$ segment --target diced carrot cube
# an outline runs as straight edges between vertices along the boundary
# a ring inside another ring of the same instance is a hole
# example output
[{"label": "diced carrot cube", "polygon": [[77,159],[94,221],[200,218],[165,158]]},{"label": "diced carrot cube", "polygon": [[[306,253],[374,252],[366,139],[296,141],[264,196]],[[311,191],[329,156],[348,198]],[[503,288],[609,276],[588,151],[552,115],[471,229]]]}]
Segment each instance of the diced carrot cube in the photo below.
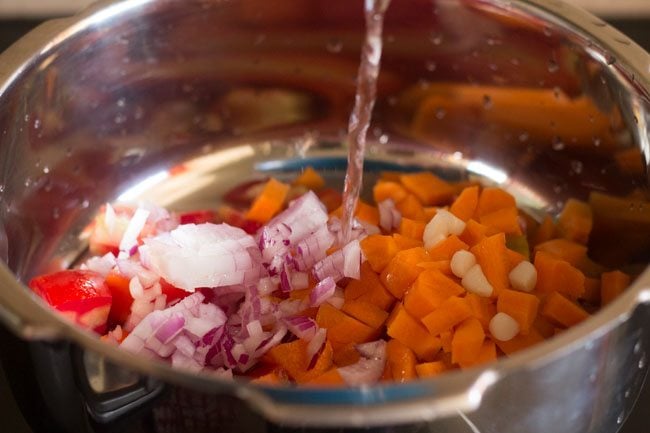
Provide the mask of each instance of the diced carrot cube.
[{"label": "diced carrot cube", "polygon": [[304,340],[300,339],[291,342],[279,344],[267,351],[268,359],[276,365],[283,369],[289,376],[295,380],[307,371],[309,361],[306,354],[307,344]]},{"label": "diced carrot cube", "polygon": [[453,331],[445,331],[440,334],[441,343],[443,352],[446,353],[451,353],[451,344],[453,337]]},{"label": "diced carrot cube", "polygon": [[442,332],[451,330],[455,326],[468,318],[472,316],[472,311],[465,299],[454,296],[443,301],[437,309],[422,318],[422,322],[431,334],[435,336],[440,335]]},{"label": "diced carrot cube", "polygon": [[377,329],[381,327],[389,316],[388,312],[371,303],[362,301],[356,301],[346,301],[341,308],[342,311],[372,328]]},{"label": "diced carrot cube", "polygon": [[464,297],[471,310],[471,316],[479,320],[485,331],[489,330],[489,324],[492,317],[497,313],[496,307],[492,299],[480,296],[473,293],[469,293]]},{"label": "diced carrot cube", "polygon": [[565,295],[574,300],[582,296],[584,292],[585,282],[585,277],[582,272],[565,261],[558,259],[543,251],[540,251],[535,254],[534,265],[537,271],[537,280],[536,289],[541,293],[548,293],[556,291]]},{"label": "diced carrot cube", "polygon": [[442,373],[447,370],[446,364],[442,361],[434,361],[430,362],[422,363],[416,365],[415,368],[418,377],[422,378],[433,377],[438,375]]},{"label": "diced carrot cube", "polygon": [[420,240],[422,240],[424,231],[426,224],[424,221],[418,221],[407,218],[402,218],[400,223],[399,232],[402,235],[409,238]]},{"label": "diced carrot cube", "polygon": [[395,298],[386,289],[381,282],[379,275],[372,270],[368,262],[364,262],[361,266],[359,280],[354,279],[350,280],[344,291],[344,297],[346,301],[354,300],[372,303],[373,304],[384,310],[389,310],[395,301]]},{"label": "diced carrot cube", "polygon": [[460,363],[459,364],[461,368],[470,368],[479,365],[484,364],[495,361],[497,358],[496,344],[491,340],[485,339],[475,359],[472,361]]},{"label": "diced carrot cube", "polygon": [[328,213],[334,211],[341,206],[342,200],[342,196],[341,192],[335,189],[331,188],[325,188],[317,191],[317,195],[320,201],[324,204],[326,208]]},{"label": "diced carrot cube", "polygon": [[297,383],[306,383],[320,376],[329,370],[333,364],[333,349],[330,342],[326,341],[322,351],[318,356],[313,367],[301,373],[295,378]]},{"label": "diced carrot cube", "polygon": [[422,205],[416,196],[412,194],[408,194],[403,200],[396,204],[396,207],[400,212],[402,216],[408,218],[421,221],[426,221],[426,216]]},{"label": "diced carrot cube", "polygon": [[398,233],[393,233],[393,237],[399,250],[405,250],[414,248],[419,247],[423,247],[423,241],[406,237]]},{"label": "diced carrot cube", "polygon": [[459,237],[461,240],[471,247],[472,247],[481,241],[485,237],[488,230],[488,227],[487,227],[473,219],[469,219],[466,223],[465,229]]},{"label": "diced carrot cube", "polygon": [[485,276],[493,288],[493,297],[497,297],[501,291],[509,288],[509,280],[510,264],[507,252],[505,234],[501,233],[484,238],[469,250],[476,256],[477,263],[480,265]]},{"label": "diced carrot cube", "polygon": [[478,320],[474,318],[469,318],[464,321],[456,328],[452,341],[452,362],[461,365],[466,365],[475,363],[481,351],[485,337],[483,328]]},{"label": "diced carrot cube", "polygon": [[510,266],[510,270],[511,270],[523,261],[527,260],[525,256],[520,253],[516,251],[514,251],[507,247],[506,252]]},{"label": "diced carrot cube", "polygon": [[565,327],[570,327],[581,322],[589,317],[589,313],[587,312],[581,307],[558,292],[552,292],[547,296],[543,306],[541,312],[545,317]]},{"label": "diced carrot cube", "polygon": [[500,292],[497,304],[497,311],[507,314],[516,320],[519,325],[521,334],[525,335],[529,333],[537,316],[540,300],[534,295],[514,290],[507,289]]},{"label": "diced carrot cube", "polygon": [[306,386],[321,387],[325,387],[340,386],[345,385],[345,381],[343,379],[340,375],[337,368],[331,368],[331,369],[307,382]]},{"label": "diced carrot cube", "polygon": [[525,349],[541,342],[545,339],[534,327],[527,335],[522,335],[520,334],[508,341],[502,341],[496,340],[495,342],[498,347],[501,351],[507,355],[511,355],[517,352]]},{"label": "diced carrot cube", "polygon": [[364,255],[372,268],[376,272],[381,272],[395,255],[396,255],[399,249],[397,244],[392,236],[386,236],[375,234],[366,237],[359,242]]},{"label": "diced carrot cube", "polygon": [[425,270],[437,270],[448,276],[453,276],[453,273],[451,269],[450,260],[441,260],[437,261],[430,261],[418,263],[417,266],[422,268]]},{"label": "diced carrot cube", "polygon": [[535,252],[543,251],[557,258],[565,261],[575,267],[579,267],[583,262],[587,256],[587,247],[583,245],[573,241],[561,238],[550,240],[539,244],[534,247]]},{"label": "diced carrot cube", "polygon": [[321,177],[319,173],[314,170],[312,166],[307,166],[303,171],[293,182],[294,185],[300,185],[312,190],[319,190],[325,186],[325,180]]},{"label": "diced carrot cube", "polygon": [[387,344],[386,351],[387,363],[390,370],[392,379],[398,382],[403,382],[417,378],[416,367],[417,360],[413,351],[396,339],[391,339]]},{"label": "diced carrot cube", "polygon": [[446,300],[451,297],[460,295],[466,292],[464,288],[453,280],[437,270],[425,270],[420,274],[407,292],[404,298],[404,308],[412,315],[417,318],[422,318],[436,309]]},{"label": "diced carrot cube", "polygon": [[585,289],[583,294],[580,298],[592,304],[597,305],[601,305],[601,280],[596,278],[585,278]]},{"label": "diced carrot cube", "polygon": [[479,197],[477,208],[477,214],[479,218],[492,212],[502,209],[516,207],[516,202],[513,196],[500,188],[488,187],[482,190]]},{"label": "diced carrot cube", "polygon": [[320,305],[316,320],[317,324],[321,327],[327,329],[327,336],[332,345],[335,350],[344,345],[350,343],[359,343],[371,341],[378,336],[377,330],[340,311],[328,303]]},{"label": "diced carrot cube", "polygon": [[424,221],[428,223],[437,213],[439,208],[434,206],[424,206],[423,209],[425,217]]},{"label": "diced carrot cube", "polygon": [[555,334],[555,330],[556,326],[552,323],[547,318],[540,314],[538,314],[533,326],[533,330],[541,335],[545,338],[550,338]]},{"label": "diced carrot cube", "polygon": [[273,370],[269,372],[250,381],[253,383],[268,385],[278,385],[284,383],[284,382],[280,376],[276,371],[277,370]]},{"label": "diced carrot cube", "polygon": [[359,199],[356,209],[355,213],[355,217],[360,220],[368,223],[375,226],[379,226],[379,212],[377,207],[368,204],[360,200]]},{"label": "diced carrot cube", "polygon": [[414,351],[421,360],[431,360],[440,351],[441,345],[440,339],[436,338],[429,334],[419,321],[410,315],[402,306],[398,304],[387,321],[387,334],[391,337],[396,339]]},{"label": "diced carrot cube", "polygon": [[630,284],[630,279],[629,275],[617,270],[609,272],[606,272],[601,275],[601,303],[603,306],[608,304],[621,294]]},{"label": "diced carrot cube", "polygon": [[435,246],[428,250],[430,260],[434,261],[447,260],[451,260],[454,254],[460,250],[465,250],[469,249],[469,246],[455,235],[452,235],[437,243]]},{"label": "diced carrot cube", "polygon": [[339,346],[333,353],[333,361],[336,366],[341,367],[353,364],[359,361],[360,357],[360,354],[356,348],[357,343],[350,343],[343,345]]},{"label": "diced carrot cube", "polygon": [[561,237],[583,244],[587,243],[593,224],[593,217],[591,208],[588,203],[573,199],[568,199],[558,219],[557,230]]},{"label": "diced carrot cube", "polygon": [[519,217],[517,208],[513,206],[500,209],[482,215],[479,219],[480,223],[488,227],[488,233],[491,234],[502,232],[509,234],[521,235],[522,231],[519,222]]},{"label": "diced carrot cube", "polygon": [[396,182],[386,181],[377,182],[373,188],[373,195],[375,203],[380,203],[385,200],[390,199],[396,204],[400,202],[405,199],[408,194],[407,190],[400,184]]},{"label": "diced carrot cube", "polygon": [[472,218],[476,212],[476,209],[478,205],[479,195],[479,186],[471,186],[465,188],[451,205],[450,212],[462,220],[466,222]]},{"label": "diced carrot cube", "polygon": [[416,279],[423,269],[417,266],[418,263],[429,260],[428,253],[421,247],[401,251],[397,253],[381,273],[380,277],[382,282],[391,294],[400,300],[408,288]]},{"label": "diced carrot cube", "polygon": [[290,186],[271,178],[265,185],[262,191],[253,202],[250,208],[246,214],[246,219],[262,223],[266,223],[277,213],[281,210],[283,206],[290,188]]},{"label": "diced carrot cube", "polygon": [[556,230],[554,221],[550,216],[546,215],[541,223],[535,232],[534,236],[530,239],[533,239],[532,246],[536,246],[549,240],[553,239]]},{"label": "diced carrot cube", "polygon": [[456,192],[452,185],[429,172],[419,172],[421,173],[405,174],[400,176],[401,182],[407,190],[416,195],[422,204],[429,206],[434,205],[441,205],[449,203]]}]

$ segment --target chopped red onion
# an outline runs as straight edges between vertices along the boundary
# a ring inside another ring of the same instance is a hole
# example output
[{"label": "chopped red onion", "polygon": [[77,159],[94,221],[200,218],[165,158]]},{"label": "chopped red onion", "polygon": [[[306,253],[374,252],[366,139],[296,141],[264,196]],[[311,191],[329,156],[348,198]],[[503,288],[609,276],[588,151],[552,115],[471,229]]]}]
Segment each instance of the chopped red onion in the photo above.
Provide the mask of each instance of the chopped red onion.
[{"label": "chopped red onion", "polygon": [[173,344],[176,346],[177,350],[184,354],[185,356],[189,357],[193,357],[196,351],[196,347],[190,338],[184,335],[179,335],[173,340]]},{"label": "chopped red onion", "polygon": [[110,252],[101,257],[92,257],[85,262],[81,267],[81,269],[87,269],[98,273],[105,277],[116,265],[116,257]]},{"label": "chopped red onion", "polygon": [[132,216],[119,244],[119,249],[122,251],[129,251],[133,247],[138,245],[138,238],[145,225],[150,212],[139,207]]},{"label": "chopped red onion", "polygon": [[382,340],[377,340],[375,341],[356,345],[356,349],[362,357],[369,359],[386,359],[386,341]]},{"label": "chopped red onion", "polygon": [[327,331],[323,328],[319,328],[318,330],[308,344],[306,351],[307,359],[309,359],[309,368],[313,368],[317,359],[318,355],[321,351],[324,346],[326,341]]},{"label": "chopped red onion", "polygon": [[304,316],[291,316],[283,318],[283,321],[286,325],[289,331],[293,333],[297,337],[306,341],[310,341],[315,335],[317,330],[317,326],[316,322],[312,319],[308,317]]},{"label": "chopped red onion", "polygon": [[369,359],[362,358],[357,363],[343,367],[338,368],[339,374],[348,385],[355,386],[374,384],[381,378],[385,365],[385,360]]},{"label": "chopped red onion", "polygon": [[197,372],[202,370],[204,367],[191,357],[178,350],[172,354],[171,359],[172,367],[182,369],[184,369]]},{"label": "chopped red onion", "polygon": [[338,309],[342,308],[343,305],[345,301],[344,297],[344,293],[342,289],[338,287],[335,290],[334,294],[327,299],[326,302],[331,305]]},{"label": "chopped red onion", "polygon": [[310,294],[310,304],[312,307],[316,307],[320,305],[332,296],[335,292],[336,284],[333,278],[328,276],[319,282],[312,290]]},{"label": "chopped red onion", "polygon": [[296,253],[297,269],[304,270],[308,270],[316,263],[326,257],[327,251],[335,242],[335,237],[329,230],[327,225],[323,225],[296,245]]},{"label": "chopped red onion", "polygon": [[362,255],[359,241],[355,239],[347,244],[341,250],[336,251],[319,262],[313,268],[314,274],[319,281],[329,277],[333,278],[336,282],[345,277],[358,279],[360,276],[360,267],[362,259]]},{"label": "chopped red onion", "polygon": [[185,319],[182,314],[178,313],[174,313],[169,316],[163,324],[158,327],[154,334],[157,339],[164,344],[168,343],[182,331],[185,324]]},{"label": "chopped red onion", "polygon": [[278,289],[279,283],[279,277],[265,277],[260,279],[257,286],[258,288],[258,292],[260,296],[265,296],[270,294]]}]

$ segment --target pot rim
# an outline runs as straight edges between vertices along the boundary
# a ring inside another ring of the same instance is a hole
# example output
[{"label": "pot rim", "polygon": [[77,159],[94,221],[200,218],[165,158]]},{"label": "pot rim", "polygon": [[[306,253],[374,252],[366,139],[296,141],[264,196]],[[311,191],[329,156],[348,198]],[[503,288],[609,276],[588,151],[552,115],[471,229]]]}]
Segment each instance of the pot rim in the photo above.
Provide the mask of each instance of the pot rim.
[{"label": "pot rim", "polygon": [[[240,380],[225,380],[214,375],[193,373],[172,368],[169,364],[140,357],[103,342],[93,333],[86,331],[63,319],[38,298],[2,263],[0,267],[0,319],[23,338],[34,340],[68,339],[119,364],[165,381],[210,393],[228,392],[244,399],[271,420],[296,425],[343,426],[367,426],[437,418],[471,411],[479,407],[483,395],[489,387],[514,370],[531,369],[563,356],[625,321],[640,303],[650,303],[650,267],[621,296],[586,321],[555,337],[514,355],[481,367],[446,374],[440,377],[403,384],[380,384],[369,387],[338,389],[271,387],[251,384]],[[535,16],[594,42],[603,49],[617,54],[617,63],[611,66],[631,78],[637,94],[650,104],[650,55],[615,29],[585,11],[556,0],[492,0],[498,8],[513,9]],[[24,71],[46,58],[54,48],[84,29],[109,18],[161,0],[104,0],[71,17],[48,21],[30,32],[0,56],[0,98]],[[332,404],[344,398],[345,404]],[[323,411],[325,405],[331,410]]]}]

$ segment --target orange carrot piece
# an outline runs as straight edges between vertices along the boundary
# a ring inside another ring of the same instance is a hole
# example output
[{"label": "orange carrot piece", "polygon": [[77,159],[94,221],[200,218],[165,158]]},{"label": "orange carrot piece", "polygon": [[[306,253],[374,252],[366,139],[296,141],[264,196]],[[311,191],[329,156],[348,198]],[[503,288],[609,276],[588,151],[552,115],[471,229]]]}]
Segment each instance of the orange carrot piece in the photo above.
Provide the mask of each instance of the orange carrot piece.
[{"label": "orange carrot piece", "polygon": [[438,242],[435,246],[428,250],[429,256],[431,261],[447,260],[451,260],[454,254],[460,250],[465,250],[469,249],[469,246],[455,235],[451,235],[445,239],[440,242]]},{"label": "orange carrot piece", "polygon": [[324,204],[326,208],[328,213],[332,212],[341,206],[342,200],[342,196],[341,192],[335,189],[331,188],[325,188],[317,191],[317,195],[320,201]]},{"label": "orange carrot piece", "polygon": [[432,206],[424,206],[423,209],[425,218],[424,222],[428,222],[437,214],[438,210],[438,207]]},{"label": "orange carrot piece", "polygon": [[520,329],[520,333],[524,335],[528,334],[537,316],[539,306],[540,302],[537,296],[527,293],[508,289],[500,292],[497,304],[497,311],[508,314],[518,322]]},{"label": "orange carrot piece", "polygon": [[512,208],[516,207],[516,202],[513,196],[500,188],[488,187],[482,190],[479,197],[477,208],[477,214],[479,218],[492,212],[506,208]]},{"label": "orange carrot piece", "polygon": [[585,289],[583,295],[579,298],[581,299],[595,305],[601,305],[601,280],[597,278],[593,278],[587,277],[585,280]]},{"label": "orange carrot piece", "polygon": [[407,292],[404,297],[404,308],[413,316],[420,319],[437,309],[444,301],[453,296],[457,296],[465,293],[465,289],[453,280],[437,270],[425,270],[420,274]]},{"label": "orange carrot piece", "polygon": [[451,344],[453,337],[453,331],[445,331],[440,334],[441,343],[443,352],[446,353],[450,354],[451,352]]},{"label": "orange carrot piece", "polygon": [[519,222],[519,217],[517,208],[513,206],[500,209],[485,214],[479,217],[480,223],[488,227],[488,233],[493,234],[501,232],[508,234],[521,235],[522,231]]},{"label": "orange carrot piece", "polygon": [[420,240],[422,240],[424,231],[426,224],[424,221],[418,221],[407,218],[402,218],[400,223],[399,232],[402,235],[409,238]]},{"label": "orange carrot piece", "polygon": [[582,272],[565,261],[558,259],[543,251],[540,251],[535,254],[534,265],[537,271],[537,280],[536,289],[541,293],[548,293],[556,291],[569,297],[570,299],[575,300],[583,295],[585,286],[585,277]]},{"label": "orange carrot piece", "polygon": [[563,260],[576,267],[579,267],[587,257],[587,247],[583,245],[573,241],[561,238],[558,238],[541,243],[535,246],[534,252],[543,251],[559,259]]},{"label": "orange carrot piece", "polygon": [[564,238],[570,240],[583,244],[587,243],[593,224],[593,217],[591,208],[588,203],[574,199],[568,199],[563,209],[558,218],[557,229],[559,235]]},{"label": "orange carrot piece", "polygon": [[418,263],[426,261],[429,259],[427,252],[421,247],[401,251],[397,253],[382,272],[380,276],[382,282],[389,292],[398,299],[401,299],[408,288],[416,279],[423,269],[417,266]]},{"label": "orange carrot piece", "polygon": [[400,212],[402,216],[408,218],[421,221],[426,221],[426,216],[422,205],[418,199],[415,195],[409,193],[403,200],[396,204],[396,207]]},{"label": "orange carrot piece", "polygon": [[552,292],[547,296],[541,311],[542,315],[554,322],[565,327],[570,327],[581,322],[589,317],[589,313],[587,312],[581,307],[558,292]]},{"label": "orange carrot piece", "polygon": [[485,237],[488,230],[488,227],[487,227],[473,219],[469,219],[466,223],[465,229],[459,237],[461,240],[471,247],[472,247],[481,241]]},{"label": "orange carrot piece", "polygon": [[303,186],[311,190],[319,190],[325,186],[325,180],[321,177],[319,173],[314,170],[312,166],[307,166],[303,171],[293,182],[294,186],[295,185]]},{"label": "orange carrot piece", "polygon": [[267,352],[269,360],[284,370],[289,376],[295,380],[307,371],[309,361],[307,358],[307,344],[302,338],[291,342],[279,344],[272,348]]},{"label": "orange carrot piece", "polygon": [[423,324],[431,334],[435,336],[439,335],[443,332],[451,329],[468,318],[472,316],[472,311],[465,299],[454,296],[443,301],[438,308],[421,319]]},{"label": "orange carrot piece", "polygon": [[417,378],[416,367],[417,360],[413,351],[396,339],[390,339],[386,346],[386,361],[391,372],[391,376],[394,381],[403,383],[403,382]]},{"label": "orange carrot piece", "polygon": [[483,328],[478,320],[474,318],[470,318],[463,321],[456,329],[452,341],[452,362],[461,365],[467,365],[476,362],[482,348],[485,335]]},{"label": "orange carrot piece", "polygon": [[377,207],[368,204],[360,200],[359,200],[356,208],[355,215],[358,220],[364,221],[372,225],[379,226],[379,212]]},{"label": "orange carrot piece", "polygon": [[299,374],[296,378],[296,383],[306,383],[320,376],[330,369],[333,365],[333,350],[330,342],[327,340],[313,367]]},{"label": "orange carrot piece", "polygon": [[469,362],[464,362],[459,364],[461,368],[470,368],[479,365],[484,364],[495,361],[497,358],[496,344],[491,340],[488,339],[484,340],[480,349],[475,359]]},{"label": "orange carrot piece", "polygon": [[554,236],[555,230],[555,224],[552,218],[547,215],[537,229],[532,239],[533,240],[532,245],[533,247],[552,239]]},{"label": "orange carrot piece", "polygon": [[276,371],[277,370],[273,370],[269,372],[252,380],[250,382],[265,385],[278,385],[284,383],[284,382],[280,376]]},{"label": "orange carrot piece", "polygon": [[495,342],[498,348],[504,353],[509,356],[517,352],[525,349],[541,342],[545,339],[534,327],[527,335],[523,335],[519,334],[512,339],[508,341],[502,341],[496,340]]},{"label": "orange carrot piece", "polygon": [[289,190],[290,186],[271,178],[265,185],[262,191],[253,202],[250,208],[246,214],[246,219],[262,223],[266,223],[277,213],[282,209]]},{"label": "orange carrot piece", "polygon": [[344,345],[350,343],[360,343],[370,341],[378,336],[378,332],[374,329],[354,318],[344,313],[327,303],[320,305],[316,320],[319,326],[327,329],[327,336],[335,350]]},{"label": "orange carrot piece", "polygon": [[473,293],[469,293],[465,296],[465,300],[469,306],[471,311],[471,316],[479,320],[485,331],[489,330],[489,324],[492,318],[497,313],[496,307],[492,299],[479,296]]},{"label": "orange carrot piece", "polygon": [[344,345],[337,347],[333,354],[333,361],[336,366],[341,367],[353,364],[359,361],[360,355],[356,347],[356,343],[349,343]]},{"label": "orange carrot piece", "polygon": [[406,198],[408,194],[407,190],[400,184],[396,182],[386,181],[379,181],[374,185],[373,190],[373,195],[374,201],[378,204],[385,200],[390,199],[396,204],[400,202]]},{"label": "orange carrot piece", "polygon": [[384,310],[389,310],[395,301],[395,299],[386,289],[381,282],[378,274],[371,269],[367,261],[361,264],[359,280],[353,279],[349,282],[344,291],[344,297],[346,301],[356,300],[370,303],[375,305]]},{"label": "orange carrot piece", "polygon": [[509,278],[510,264],[507,253],[505,234],[500,233],[495,235],[484,238],[470,250],[476,257],[477,262],[480,266],[485,276],[492,286],[494,290],[492,297],[497,297],[501,291],[509,288]]},{"label": "orange carrot piece", "polygon": [[465,188],[451,205],[450,212],[462,220],[466,222],[472,218],[476,212],[479,198],[479,186],[471,186]]},{"label": "orange carrot piece", "polygon": [[417,196],[421,203],[428,206],[437,205],[441,205],[449,203],[456,192],[455,188],[452,185],[429,172],[420,172],[411,174],[404,174],[400,176],[401,184],[410,192]]},{"label": "orange carrot piece", "polygon": [[432,360],[435,355],[440,351],[441,345],[440,339],[432,336],[427,331],[418,320],[411,316],[402,306],[398,304],[387,321],[387,334],[391,337],[397,340],[414,351],[421,360]]},{"label": "orange carrot piece", "polygon": [[392,236],[386,236],[375,234],[366,237],[359,242],[364,255],[372,268],[376,272],[381,272],[395,255],[396,255],[399,249],[397,244]]},{"label": "orange carrot piece", "polygon": [[621,294],[630,284],[630,276],[620,271],[617,270],[609,272],[604,272],[601,276],[601,305],[603,306],[608,304]]},{"label": "orange carrot piece", "polygon": [[406,237],[398,233],[394,233],[392,236],[396,243],[399,251],[423,246],[423,241]]},{"label": "orange carrot piece", "polygon": [[510,249],[511,248],[506,248],[506,253],[510,267],[510,271],[511,270],[523,261],[527,260],[525,256],[518,252]]},{"label": "orange carrot piece", "polygon": [[341,308],[343,312],[358,320],[374,329],[380,328],[384,323],[388,317],[389,313],[386,311],[371,303],[363,301],[346,301]]},{"label": "orange carrot piece", "polygon": [[331,369],[307,382],[306,386],[321,387],[328,387],[345,385],[345,381],[343,379],[340,375],[337,368],[331,368]]},{"label": "orange carrot piece", "polygon": [[433,361],[415,365],[415,369],[418,377],[422,378],[433,377],[438,375],[442,373],[447,370],[446,364],[442,361]]},{"label": "orange carrot piece", "polygon": [[533,325],[533,332],[537,332],[545,338],[549,338],[555,335],[555,330],[556,328],[554,324],[542,315],[539,313]]},{"label": "orange carrot piece", "polygon": [[422,268],[425,270],[437,270],[441,272],[447,276],[454,276],[454,275],[451,269],[450,260],[441,260],[439,261],[430,261],[418,263],[417,266]]}]

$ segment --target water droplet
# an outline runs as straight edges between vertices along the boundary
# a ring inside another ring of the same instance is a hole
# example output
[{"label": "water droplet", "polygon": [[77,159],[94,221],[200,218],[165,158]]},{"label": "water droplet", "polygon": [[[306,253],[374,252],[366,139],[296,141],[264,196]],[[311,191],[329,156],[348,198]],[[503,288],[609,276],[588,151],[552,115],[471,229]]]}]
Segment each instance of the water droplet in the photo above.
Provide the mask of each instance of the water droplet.
[{"label": "water droplet", "polygon": [[452,158],[457,160],[461,160],[463,156],[462,152],[457,151],[452,154]]},{"label": "water droplet", "polygon": [[445,118],[446,114],[446,110],[443,108],[439,108],[435,110],[435,115],[438,120],[441,120]]},{"label": "water droplet", "polygon": [[483,98],[483,107],[484,109],[488,109],[492,108],[493,102],[490,96],[488,95],[484,95]]},{"label": "water droplet", "polygon": [[543,29],[543,34],[547,37],[549,37],[553,35],[552,31],[549,27],[545,26]]},{"label": "water droplet", "polygon": [[600,146],[602,141],[601,138],[597,137],[593,137],[593,143],[595,147],[599,147]]},{"label": "water droplet", "polygon": [[5,190],[5,186],[4,184],[0,184],[0,193],[3,193]]},{"label": "water droplet", "polygon": [[118,107],[124,107],[126,105],[126,101],[125,98],[119,98],[116,103]]},{"label": "water droplet", "polygon": [[383,134],[378,138],[379,143],[383,144],[387,144],[389,141],[389,136],[387,134]]},{"label": "water droplet", "polygon": [[561,97],[562,91],[559,87],[557,87],[557,86],[553,88],[553,93],[555,98],[558,99]]},{"label": "water droplet", "polygon": [[529,134],[526,132],[524,132],[520,134],[518,138],[520,142],[526,142],[529,138]]},{"label": "water droplet", "polygon": [[571,169],[574,173],[579,174],[581,174],[583,170],[583,164],[581,161],[577,160],[572,160],[570,164],[571,165]]},{"label": "water droplet", "polygon": [[596,381],[598,376],[596,371],[592,371],[589,375],[588,379],[590,381],[588,382],[595,383]]},{"label": "water droplet", "polygon": [[126,122],[127,118],[124,114],[119,114],[115,116],[114,121],[115,124],[122,124]]},{"label": "water droplet", "polygon": [[38,130],[41,126],[41,120],[39,119],[35,119],[34,122],[34,129]]},{"label": "water droplet", "polygon": [[436,70],[437,66],[436,62],[432,61],[427,61],[429,62],[426,62],[425,66],[427,70],[427,71],[432,72]]},{"label": "water droplet", "polygon": [[520,63],[519,59],[515,58],[512,58],[510,61],[511,64],[515,66],[519,66],[520,64]]},{"label": "water droplet", "polygon": [[496,71],[500,68],[497,67],[499,66],[493,63],[490,63],[488,66],[488,68],[492,71]]},{"label": "water droplet", "polygon": [[52,182],[48,181],[45,185],[44,187],[44,191],[47,192],[51,192],[53,188],[53,186]]},{"label": "water droplet", "polygon": [[51,171],[50,170],[48,166],[44,166],[46,167],[43,167],[43,173],[47,174]]},{"label": "water droplet", "polygon": [[606,63],[609,67],[610,66],[614,65],[617,61],[617,60],[614,56],[610,55],[607,55],[606,58]]},{"label": "water droplet", "polygon": [[631,393],[631,391],[630,390],[626,390],[624,393],[624,398],[626,398],[626,399],[630,397]]},{"label": "water droplet", "polygon": [[338,38],[332,38],[327,42],[326,47],[327,51],[331,53],[339,53],[342,51],[343,45],[342,41]]},{"label": "water droplet", "polygon": [[561,138],[557,136],[554,136],[552,140],[552,146],[553,150],[560,151],[564,149],[565,147],[565,145]]},{"label": "water droplet", "polygon": [[85,209],[89,207],[90,203],[89,200],[85,199],[81,202],[81,207]]},{"label": "water droplet", "polygon": [[642,354],[641,357],[638,362],[638,367],[639,369],[643,369],[645,367],[646,363],[645,354]]},{"label": "water droplet", "polygon": [[557,73],[559,70],[560,69],[558,64],[556,60],[552,59],[550,60],[549,60],[547,64],[547,68],[550,73]]},{"label": "water droplet", "polygon": [[430,39],[433,44],[437,46],[441,45],[443,41],[443,37],[442,35],[438,33],[435,33],[431,35]]},{"label": "water droplet", "polygon": [[29,114],[25,114],[24,119],[24,120],[26,123],[29,122],[30,118],[30,115]]},{"label": "water droplet", "polygon": [[625,418],[624,413],[625,412],[621,412],[617,418],[616,422],[618,423],[616,424],[622,424]]},{"label": "water droplet", "polygon": [[502,41],[498,39],[494,38],[488,38],[486,41],[489,46],[494,46],[503,44],[502,43]]},{"label": "water droplet", "polygon": [[617,42],[627,46],[631,45],[631,41],[629,39],[622,37],[616,37],[613,39]]},{"label": "water droplet", "polygon": [[54,207],[52,210],[52,218],[56,220],[57,219],[60,217],[60,209],[58,207]]},{"label": "water droplet", "polygon": [[421,90],[426,90],[430,87],[431,83],[427,80],[423,79],[419,79],[417,83]]}]

